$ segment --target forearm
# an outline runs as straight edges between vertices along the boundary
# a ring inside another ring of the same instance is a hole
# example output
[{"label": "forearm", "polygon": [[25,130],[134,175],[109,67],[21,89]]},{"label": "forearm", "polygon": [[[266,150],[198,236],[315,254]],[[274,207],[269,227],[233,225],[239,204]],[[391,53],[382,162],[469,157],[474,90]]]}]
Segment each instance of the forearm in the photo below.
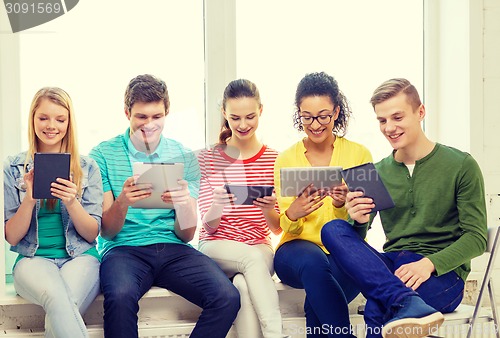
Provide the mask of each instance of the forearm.
[{"label": "forearm", "polygon": [[280,225],[281,229],[285,232],[291,233],[295,235],[299,235],[303,230],[303,219],[300,218],[296,220],[292,220],[287,216],[286,212],[283,212],[280,216]]},{"label": "forearm", "polygon": [[437,275],[441,275],[453,270],[459,266],[484,253],[486,246],[486,240],[481,235],[474,233],[464,233],[458,240],[439,251],[433,254],[427,256],[432,262],[434,264]]},{"label": "forearm", "polygon": [[208,210],[205,214],[202,220],[203,221],[203,225],[205,229],[208,233],[212,233],[216,232],[220,224],[221,218],[223,211],[224,206],[219,206],[212,204]]},{"label": "forearm", "polygon": [[176,219],[174,227],[176,235],[182,240],[187,243],[193,239],[196,230],[197,220],[197,214],[196,201],[194,198],[190,197],[188,201],[179,205],[175,205]]},{"label": "forearm", "polygon": [[334,219],[340,219],[347,220],[348,218],[348,213],[343,204],[341,207],[335,207],[334,205],[333,211],[333,215]]},{"label": "forearm", "polygon": [[282,233],[282,229],[280,226],[280,217],[278,213],[277,213],[275,209],[269,209],[265,211],[263,211],[263,213],[267,224],[270,230],[276,235],[278,235]]},{"label": "forearm", "polygon": [[76,230],[86,241],[90,243],[94,241],[98,234],[98,228],[99,230],[98,222],[95,218],[88,214],[79,201],[75,199],[70,205],[66,205],[67,210],[72,220]]},{"label": "forearm", "polygon": [[122,229],[124,224],[128,209],[128,206],[123,204],[117,199],[113,202],[109,208],[104,211],[102,215],[101,232],[101,236],[105,239],[110,240],[116,236]]},{"label": "forearm", "polygon": [[8,243],[13,246],[17,245],[26,234],[30,226],[33,210],[36,204],[36,200],[29,201],[25,199],[23,200],[14,216],[8,220],[5,224],[5,237]]},{"label": "forearm", "polygon": [[297,219],[293,219],[289,218],[289,216],[287,212],[292,203],[295,198],[289,197],[278,197],[279,210],[282,210],[281,214],[279,215],[280,227],[284,232],[288,232],[294,234],[299,234],[302,232],[303,220],[299,218]]}]

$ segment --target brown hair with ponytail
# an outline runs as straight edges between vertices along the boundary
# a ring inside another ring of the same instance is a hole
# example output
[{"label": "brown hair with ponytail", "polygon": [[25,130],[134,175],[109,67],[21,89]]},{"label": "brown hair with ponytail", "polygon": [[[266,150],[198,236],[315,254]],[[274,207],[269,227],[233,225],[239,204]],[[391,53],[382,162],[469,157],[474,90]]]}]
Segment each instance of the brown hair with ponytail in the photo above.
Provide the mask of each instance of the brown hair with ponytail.
[{"label": "brown hair with ponytail", "polygon": [[[259,92],[255,84],[249,80],[243,79],[238,79],[230,82],[226,87],[224,91],[222,105],[222,110],[225,111],[226,107],[227,100],[247,97],[248,98],[254,98],[258,103],[261,107],[261,101]],[[228,140],[232,137],[232,132],[229,126],[228,119],[224,118],[219,136],[219,145],[226,145]]]}]

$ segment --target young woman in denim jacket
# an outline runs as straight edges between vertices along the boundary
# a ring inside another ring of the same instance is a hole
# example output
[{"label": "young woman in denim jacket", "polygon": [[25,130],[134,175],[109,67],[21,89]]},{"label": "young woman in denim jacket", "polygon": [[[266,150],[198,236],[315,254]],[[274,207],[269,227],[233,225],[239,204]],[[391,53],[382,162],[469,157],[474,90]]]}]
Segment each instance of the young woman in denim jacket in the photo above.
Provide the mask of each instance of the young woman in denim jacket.
[{"label": "young woman in denim jacket", "polygon": [[[4,199],[5,237],[11,246],[11,250],[19,254],[13,269],[14,285],[17,293],[24,298],[43,307],[46,313],[45,322],[45,336],[65,338],[70,337],[89,337],[81,315],[87,308],[99,292],[99,271],[100,259],[95,246],[101,223],[103,193],[100,172],[97,165],[93,159],[79,155],[76,142],[74,113],[70,96],[61,88],[43,88],[36,93],[31,105],[29,120],[29,150],[7,159],[4,164]],[[52,194],[55,199],[37,200],[32,197],[33,177],[33,157],[35,152],[50,153],[66,152],[71,154],[71,181],[59,178],[52,185]]]}]

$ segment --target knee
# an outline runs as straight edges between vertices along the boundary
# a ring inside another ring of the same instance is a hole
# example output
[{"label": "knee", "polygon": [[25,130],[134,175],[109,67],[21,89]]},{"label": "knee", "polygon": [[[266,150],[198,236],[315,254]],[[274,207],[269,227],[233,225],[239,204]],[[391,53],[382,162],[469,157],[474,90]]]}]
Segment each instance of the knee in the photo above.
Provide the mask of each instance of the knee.
[{"label": "knee", "polygon": [[[240,308],[240,295],[238,290],[228,279],[228,285],[220,287],[212,302],[212,307],[217,308],[223,311],[229,315],[234,315],[235,318]],[[246,288],[246,283],[244,283],[244,284]],[[242,278],[244,277],[240,275]]]},{"label": "knee", "polygon": [[[71,295],[67,293],[60,293],[65,290],[60,290],[50,287],[40,290],[40,296],[38,300],[44,308],[48,308],[64,306],[66,303],[66,301]],[[69,300],[76,305],[76,302],[74,299]]]},{"label": "knee", "polygon": [[[242,273],[251,273],[255,274],[264,275],[268,274],[271,275],[271,270],[273,270],[272,264],[271,262],[267,263],[268,259],[264,256],[262,252],[255,248],[254,250],[250,250],[241,261],[242,269]],[[272,267],[268,267],[269,264]]]},{"label": "knee", "polygon": [[137,289],[133,289],[124,285],[103,285],[102,289],[104,297],[104,302],[106,306],[110,306],[119,308],[126,307],[132,307],[132,308],[138,304]]},{"label": "knee", "polygon": [[324,225],[321,231],[321,236],[322,242],[325,246],[330,251],[329,246],[334,246],[338,241],[342,241],[342,236],[353,231],[352,227],[349,223],[344,220],[340,219],[336,219],[329,222]]},{"label": "knee", "polygon": [[248,292],[248,286],[244,277],[243,274],[239,273],[235,275],[233,279],[233,284],[239,292],[240,294],[243,293],[247,294]]}]

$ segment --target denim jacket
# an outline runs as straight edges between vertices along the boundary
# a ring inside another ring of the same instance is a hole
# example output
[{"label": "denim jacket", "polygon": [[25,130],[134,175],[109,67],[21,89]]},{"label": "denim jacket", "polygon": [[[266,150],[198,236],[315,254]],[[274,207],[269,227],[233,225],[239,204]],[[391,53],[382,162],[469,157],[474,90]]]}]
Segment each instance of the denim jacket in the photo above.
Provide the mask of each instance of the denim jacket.
[{"label": "denim jacket", "polygon": [[[24,162],[26,158],[26,151],[15,156],[11,156],[6,159],[4,163],[4,218],[5,222],[15,215],[26,193],[26,189],[24,186]],[[89,157],[84,156],[80,156],[80,162],[83,173],[81,184],[82,188],[82,196],[77,198],[83,207],[90,215],[96,219],[100,230],[102,213],[103,191],[100,171],[95,161]],[[60,202],[62,220],[66,241],[66,250],[69,256],[73,258],[85,252],[96,245],[96,241],[90,243],[80,236],[76,230],[67,210],[64,204]],[[33,257],[38,247],[38,213],[40,209],[40,200],[37,200],[32,216],[31,223],[27,233],[16,246],[11,246],[11,250],[27,257]],[[31,161],[26,168],[29,170],[34,166]]]}]

